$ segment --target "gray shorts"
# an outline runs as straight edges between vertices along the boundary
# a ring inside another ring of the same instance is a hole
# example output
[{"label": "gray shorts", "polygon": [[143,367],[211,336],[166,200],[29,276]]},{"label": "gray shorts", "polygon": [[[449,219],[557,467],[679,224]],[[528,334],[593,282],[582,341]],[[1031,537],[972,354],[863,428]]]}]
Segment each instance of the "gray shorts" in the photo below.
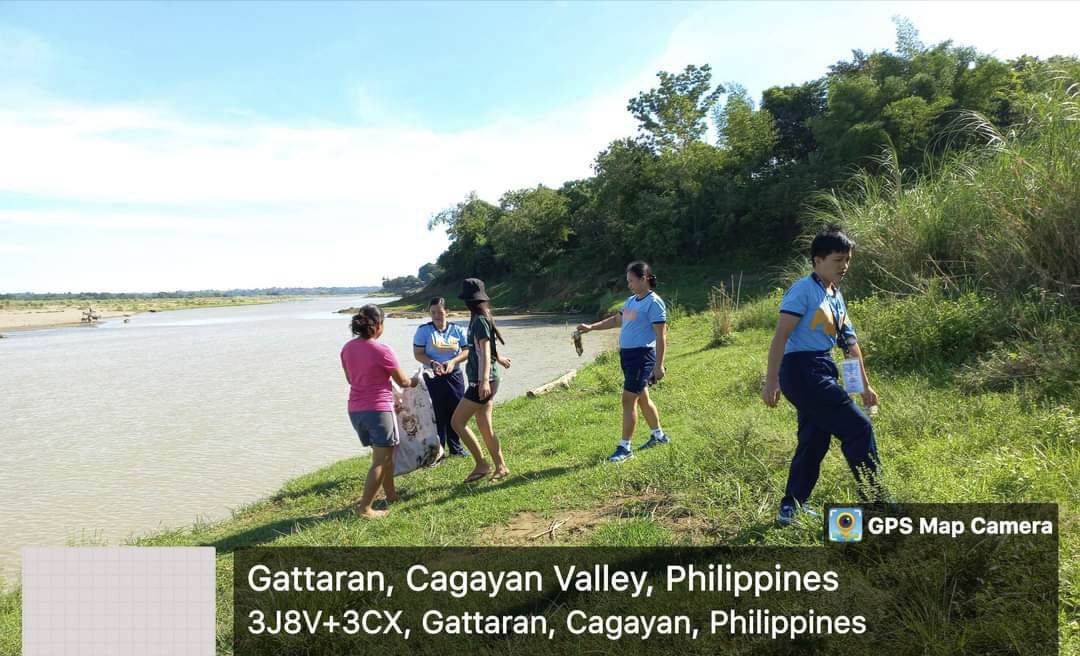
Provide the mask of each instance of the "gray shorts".
[{"label": "gray shorts", "polygon": [[390,448],[398,445],[399,441],[393,412],[383,411],[349,411],[350,420],[363,446],[370,447]]}]

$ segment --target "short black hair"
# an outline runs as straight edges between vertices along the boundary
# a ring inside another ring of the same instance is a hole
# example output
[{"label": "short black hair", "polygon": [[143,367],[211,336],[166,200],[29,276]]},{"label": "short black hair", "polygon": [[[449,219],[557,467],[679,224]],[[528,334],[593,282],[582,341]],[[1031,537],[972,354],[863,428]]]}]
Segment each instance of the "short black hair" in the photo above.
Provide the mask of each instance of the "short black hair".
[{"label": "short black hair", "polygon": [[818,257],[827,257],[834,253],[850,253],[855,247],[855,242],[849,237],[838,224],[830,223],[821,229],[811,242],[810,251],[811,261]]}]

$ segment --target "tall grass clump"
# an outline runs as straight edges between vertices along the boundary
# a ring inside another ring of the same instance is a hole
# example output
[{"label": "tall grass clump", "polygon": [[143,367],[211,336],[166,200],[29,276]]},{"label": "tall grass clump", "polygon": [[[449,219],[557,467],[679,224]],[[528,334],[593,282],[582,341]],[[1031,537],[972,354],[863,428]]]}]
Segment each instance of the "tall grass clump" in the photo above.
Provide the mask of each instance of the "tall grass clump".
[{"label": "tall grass clump", "polygon": [[868,345],[867,356],[875,365],[896,369],[945,364],[962,367],[958,382],[971,391],[999,390],[1032,384],[1042,396],[1075,398],[1078,388],[1080,321],[1080,86],[1059,86],[1048,92],[1027,95],[1024,119],[1007,130],[999,130],[977,113],[961,114],[953,125],[959,143],[980,139],[980,145],[951,153],[922,176],[908,178],[888,152],[878,160],[885,174],[858,173],[851,190],[823,195],[813,213],[815,222],[839,222],[856,241],[853,276],[843,284],[846,293],[860,299],[851,311]]},{"label": "tall grass clump", "polygon": [[730,343],[734,338],[736,315],[738,308],[738,301],[726,289],[722,282],[718,287],[713,287],[710,291],[708,297],[708,309],[712,334],[711,346],[719,346]]},{"label": "tall grass clump", "polygon": [[876,176],[864,171],[854,177],[854,192],[825,194],[814,214],[818,221],[840,222],[858,242],[857,258],[863,261],[860,278],[847,284],[861,292],[882,291],[903,294],[921,291],[927,279],[939,279],[956,288],[980,288],[996,293],[1022,294],[1033,288],[1046,290],[1075,306],[1080,298],[1080,107],[1077,87],[1028,96],[1027,114],[1022,122],[1002,133],[978,113],[965,113],[954,124],[954,130],[969,132],[984,139],[981,146],[954,153],[934,171],[905,185],[893,156],[883,156],[880,161],[887,173]]},{"label": "tall grass clump", "polygon": [[758,329],[771,330],[775,328],[784,289],[776,288],[767,295],[746,303],[741,303],[736,313],[735,326],[736,331],[752,329]]},{"label": "tall grass clump", "polygon": [[866,346],[866,360],[877,368],[904,370],[916,368],[922,363],[962,363],[971,356],[988,350],[1009,334],[1002,307],[991,298],[970,291],[949,298],[934,284],[923,294],[904,297],[896,300],[880,295],[851,303],[851,313],[856,319],[861,342]]}]

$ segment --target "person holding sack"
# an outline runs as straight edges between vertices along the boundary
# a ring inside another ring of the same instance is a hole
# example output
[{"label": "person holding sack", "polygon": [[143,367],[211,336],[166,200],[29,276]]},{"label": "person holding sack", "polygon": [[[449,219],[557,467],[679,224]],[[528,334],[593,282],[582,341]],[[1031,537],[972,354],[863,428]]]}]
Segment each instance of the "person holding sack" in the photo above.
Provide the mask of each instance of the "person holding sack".
[{"label": "person holding sack", "polygon": [[431,321],[418,327],[413,338],[414,357],[417,361],[431,369],[433,376],[429,378],[427,386],[435,414],[437,431],[442,445],[451,456],[466,456],[467,452],[451,424],[451,418],[465,391],[465,379],[458,364],[463,360],[457,357],[469,348],[465,332],[460,326],[448,321],[444,297],[433,297],[429,303]]},{"label": "person holding sack", "polygon": [[372,461],[364,486],[361,498],[355,507],[355,513],[361,517],[372,519],[384,516],[387,511],[373,509],[374,498],[380,486],[384,489],[387,505],[398,499],[394,484],[394,450],[399,441],[394,413],[395,401],[391,380],[403,388],[416,387],[419,383],[419,375],[410,377],[400,366],[391,348],[377,341],[384,331],[384,313],[378,306],[369,304],[362,307],[352,319],[351,330],[355,337],[347,342],[341,350],[340,357],[346,380],[350,387],[348,402],[348,415],[362,445],[371,448]]}]

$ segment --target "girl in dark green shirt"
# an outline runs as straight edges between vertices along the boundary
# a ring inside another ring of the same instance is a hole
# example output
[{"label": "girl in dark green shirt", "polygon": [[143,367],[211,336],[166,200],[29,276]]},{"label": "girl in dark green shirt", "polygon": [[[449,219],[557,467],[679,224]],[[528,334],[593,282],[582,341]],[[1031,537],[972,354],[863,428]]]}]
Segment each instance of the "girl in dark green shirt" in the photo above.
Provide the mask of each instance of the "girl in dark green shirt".
[{"label": "girl in dark green shirt", "polygon": [[[482,280],[471,278],[465,280],[459,298],[465,301],[471,312],[471,318],[468,331],[468,350],[459,355],[455,360],[467,358],[466,370],[469,382],[464,396],[458,405],[451,420],[451,425],[475,460],[475,467],[464,482],[475,482],[491,474],[491,480],[496,481],[506,477],[510,472],[504,461],[499,440],[494,433],[492,422],[492,401],[498,389],[499,378],[498,365],[508,368],[511,363],[509,358],[499,357],[496,342],[505,343],[495,324]],[[476,438],[468,426],[468,422],[474,415],[479,429],[493,461],[494,470],[484,457]]]}]

